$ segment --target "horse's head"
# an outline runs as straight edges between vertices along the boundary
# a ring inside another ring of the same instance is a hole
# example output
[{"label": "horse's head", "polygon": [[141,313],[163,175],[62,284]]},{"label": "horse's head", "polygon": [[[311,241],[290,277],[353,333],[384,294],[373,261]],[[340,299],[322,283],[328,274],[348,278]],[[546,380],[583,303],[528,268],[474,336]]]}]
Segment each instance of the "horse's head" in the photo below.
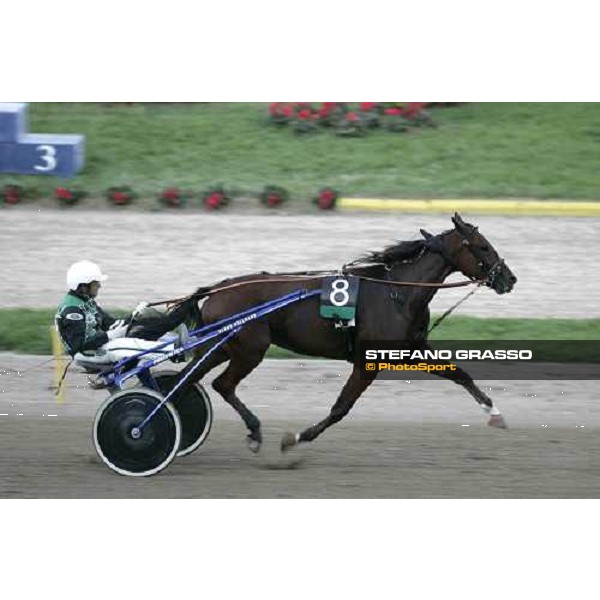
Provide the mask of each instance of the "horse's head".
[{"label": "horse's head", "polygon": [[517,279],[493,246],[479,231],[477,227],[463,221],[459,214],[455,213],[452,219],[455,229],[440,237],[442,254],[454,267],[468,277],[475,280],[483,280],[487,286],[493,288],[499,295],[512,291]]}]

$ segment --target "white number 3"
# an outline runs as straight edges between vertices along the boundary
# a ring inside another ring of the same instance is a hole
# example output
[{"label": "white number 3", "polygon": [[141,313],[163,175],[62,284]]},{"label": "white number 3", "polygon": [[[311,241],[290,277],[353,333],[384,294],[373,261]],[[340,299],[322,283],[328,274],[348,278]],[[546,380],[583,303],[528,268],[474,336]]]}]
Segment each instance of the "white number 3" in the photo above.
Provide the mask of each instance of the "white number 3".
[{"label": "white number 3", "polygon": [[41,145],[36,148],[36,151],[42,152],[40,159],[46,164],[38,165],[34,166],[35,170],[42,171],[51,171],[55,169],[57,165],[56,152],[56,147],[49,145]]}]

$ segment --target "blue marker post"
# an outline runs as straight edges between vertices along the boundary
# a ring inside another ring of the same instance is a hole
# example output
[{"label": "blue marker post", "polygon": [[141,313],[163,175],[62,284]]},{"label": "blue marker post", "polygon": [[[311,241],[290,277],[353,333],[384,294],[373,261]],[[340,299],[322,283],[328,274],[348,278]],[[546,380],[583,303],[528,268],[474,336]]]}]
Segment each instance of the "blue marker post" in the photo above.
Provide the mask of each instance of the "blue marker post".
[{"label": "blue marker post", "polygon": [[50,175],[67,178],[72,177],[84,167],[85,146],[85,137],[81,135],[41,134],[27,133],[27,103],[0,103],[0,173],[5,173],[29,175]]}]

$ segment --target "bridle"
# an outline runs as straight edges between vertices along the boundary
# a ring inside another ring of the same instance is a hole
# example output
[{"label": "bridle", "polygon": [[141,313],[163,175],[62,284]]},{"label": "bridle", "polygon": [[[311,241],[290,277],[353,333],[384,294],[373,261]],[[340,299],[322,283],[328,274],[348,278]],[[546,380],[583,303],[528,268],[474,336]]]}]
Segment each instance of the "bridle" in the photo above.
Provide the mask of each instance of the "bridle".
[{"label": "bridle", "polygon": [[[458,228],[443,233],[426,240],[426,245],[431,251],[439,253],[455,270],[463,272],[446,250],[441,238],[456,232],[461,238],[461,244],[466,247],[472,255],[478,262],[478,266],[483,270],[485,266],[484,256],[479,247],[474,244],[471,238],[478,232],[478,227],[472,225],[469,231],[465,232]],[[505,264],[504,259],[500,258],[484,273],[483,279],[479,279],[475,276],[464,275],[472,281],[491,288],[500,274]]]}]

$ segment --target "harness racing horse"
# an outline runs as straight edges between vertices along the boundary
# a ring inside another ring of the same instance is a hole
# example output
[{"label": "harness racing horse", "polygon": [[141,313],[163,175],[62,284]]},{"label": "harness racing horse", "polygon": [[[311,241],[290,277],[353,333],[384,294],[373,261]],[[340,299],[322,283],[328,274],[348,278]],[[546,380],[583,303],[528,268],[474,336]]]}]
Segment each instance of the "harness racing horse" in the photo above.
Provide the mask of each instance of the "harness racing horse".
[{"label": "harness racing horse", "polygon": [[[473,225],[465,223],[457,213],[452,218],[454,228],[435,236],[421,229],[423,239],[398,243],[347,265],[343,273],[362,278],[356,316],[354,355],[349,355],[346,332],[319,316],[319,297],[313,297],[290,305],[244,327],[237,336],[213,353],[190,377],[196,381],[220,364],[229,361],[228,367],[212,382],[213,388],[239,413],[249,431],[247,438],[251,450],[257,452],[262,442],[261,422],[236,395],[237,385],[260,364],[271,343],[300,354],[350,361],[354,367],[329,414],[318,423],[298,433],[285,433],[281,442],[282,452],[301,442],[311,442],[332,425],[344,418],[361,395],[376,378],[376,374],[361,378],[357,348],[360,341],[402,341],[415,348],[428,349],[429,304],[439,287],[451,273],[460,272],[473,281],[485,284],[499,294],[511,292],[517,280],[490,242]],[[318,291],[321,287],[324,275],[273,274],[263,273],[225,280],[211,287],[202,288],[175,307],[181,311],[206,297],[201,309],[201,321],[207,324],[302,288]],[[501,428],[507,427],[503,417],[490,399],[463,369],[432,372],[465,388],[489,416],[488,425]],[[184,371],[191,371],[204,352],[200,349]],[[390,290],[401,290],[403,303],[399,306]],[[416,282],[410,285],[393,285],[398,282]]]}]

